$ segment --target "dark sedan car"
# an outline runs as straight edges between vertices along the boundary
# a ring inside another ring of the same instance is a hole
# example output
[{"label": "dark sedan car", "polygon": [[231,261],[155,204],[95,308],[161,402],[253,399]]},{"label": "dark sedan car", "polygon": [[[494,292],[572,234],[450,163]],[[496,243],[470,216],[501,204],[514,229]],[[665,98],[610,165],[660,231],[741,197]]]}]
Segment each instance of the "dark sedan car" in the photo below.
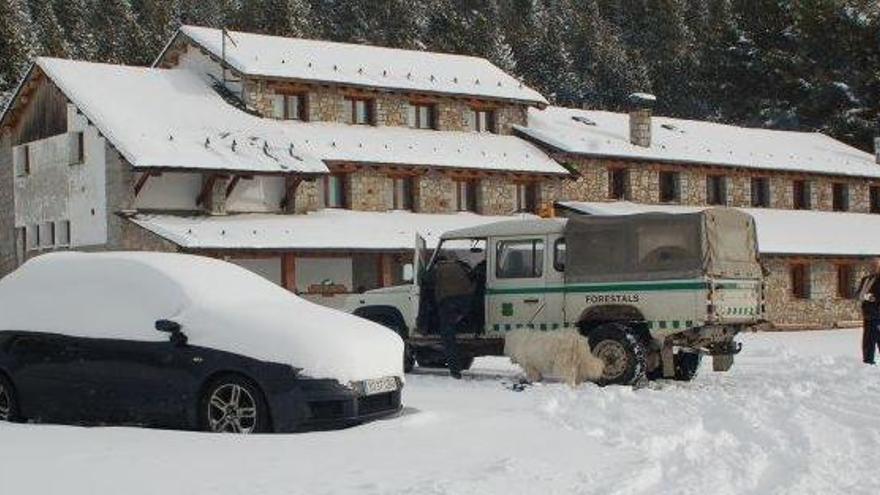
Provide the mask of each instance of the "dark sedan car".
[{"label": "dark sedan car", "polygon": [[63,254],[38,256],[0,282],[0,419],[82,424],[125,424],[239,433],[284,432],[351,425],[400,411],[401,403],[403,345],[398,336],[383,327],[346,314],[311,304],[243,269],[224,262],[194,256],[146,253]]}]

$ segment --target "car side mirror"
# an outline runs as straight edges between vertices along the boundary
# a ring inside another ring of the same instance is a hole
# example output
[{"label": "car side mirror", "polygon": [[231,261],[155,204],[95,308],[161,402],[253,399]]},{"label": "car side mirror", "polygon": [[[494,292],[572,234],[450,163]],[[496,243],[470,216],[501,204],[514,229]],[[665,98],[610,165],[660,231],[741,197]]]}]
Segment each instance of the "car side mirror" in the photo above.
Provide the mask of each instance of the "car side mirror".
[{"label": "car side mirror", "polygon": [[170,334],[169,340],[176,346],[181,346],[186,344],[188,339],[185,334],[182,333],[180,324],[174,321],[165,319],[155,321],[155,327],[157,331]]}]

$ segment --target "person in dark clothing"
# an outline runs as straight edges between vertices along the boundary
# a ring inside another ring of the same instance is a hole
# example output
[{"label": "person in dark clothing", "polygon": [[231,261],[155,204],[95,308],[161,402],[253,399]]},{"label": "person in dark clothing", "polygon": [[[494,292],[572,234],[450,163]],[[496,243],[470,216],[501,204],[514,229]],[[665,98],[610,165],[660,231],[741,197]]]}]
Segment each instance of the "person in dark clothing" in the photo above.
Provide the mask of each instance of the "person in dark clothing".
[{"label": "person in dark clothing", "polygon": [[872,273],[863,278],[860,282],[858,293],[863,317],[863,336],[862,341],[863,361],[867,364],[875,364],[875,351],[880,345],[880,258],[872,261]]},{"label": "person in dark clothing", "polygon": [[436,319],[446,355],[447,366],[451,376],[457,379],[461,377],[461,362],[457,340],[457,334],[467,322],[471,314],[472,304],[475,288],[470,272],[470,267],[465,263],[456,259],[439,260],[434,267],[434,295],[436,299]]}]

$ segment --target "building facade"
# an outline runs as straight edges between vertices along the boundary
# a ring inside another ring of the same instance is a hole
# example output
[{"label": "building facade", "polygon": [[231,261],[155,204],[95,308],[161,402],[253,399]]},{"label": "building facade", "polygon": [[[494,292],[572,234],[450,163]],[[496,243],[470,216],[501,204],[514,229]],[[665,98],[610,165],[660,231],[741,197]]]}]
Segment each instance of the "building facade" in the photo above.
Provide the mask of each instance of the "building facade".
[{"label": "building facade", "polygon": [[[412,248],[416,232],[434,239],[443,231],[523,214],[548,214],[557,203],[581,202],[692,206],[722,205],[773,210],[799,210],[870,216],[880,211],[880,167],[870,155],[818,134],[779,132],[653,117],[646,94],[629,115],[551,107],[542,96],[485,60],[469,57],[257,35],[183,26],[149,69],[38,58],[0,120],[0,273],[7,273],[31,257],[55,250],[141,249],[195,253],[223,258],[250,269],[291,290],[332,306],[349,294],[402,283],[411,277]],[[772,321],[780,326],[830,326],[847,324],[858,317],[853,289],[874,250],[826,250],[820,244],[808,250],[764,253],[769,272],[768,309]]]}]

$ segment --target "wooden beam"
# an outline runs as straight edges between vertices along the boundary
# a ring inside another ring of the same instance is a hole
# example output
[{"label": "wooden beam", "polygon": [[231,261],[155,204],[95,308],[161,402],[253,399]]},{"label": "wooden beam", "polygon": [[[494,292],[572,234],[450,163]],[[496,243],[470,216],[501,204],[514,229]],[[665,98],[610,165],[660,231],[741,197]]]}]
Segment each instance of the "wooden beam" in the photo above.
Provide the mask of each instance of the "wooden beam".
[{"label": "wooden beam", "polygon": [[197,195],[196,204],[200,206],[204,205],[213,193],[213,188],[217,180],[222,179],[227,176],[223,174],[209,174],[203,183],[202,187],[198,196]]},{"label": "wooden beam", "polygon": [[288,176],[285,180],[285,192],[280,205],[280,209],[286,209],[290,206],[295,204],[296,191],[303,180],[303,178],[299,176]]},{"label": "wooden beam", "polygon": [[242,175],[235,175],[230,181],[227,185],[225,193],[226,198],[229,198],[241,179],[242,179]]},{"label": "wooden beam", "polygon": [[156,177],[161,176],[161,172],[154,172],[146,171],[141,174],[136,183],[134,187],[134,196],[138,197],[141,191],[145,185],[150,176]]},{"label": "wooden beam", "polygon": [[296,293],[296,255],[289,253],[282,254],[282,286],[292,292]]}]

